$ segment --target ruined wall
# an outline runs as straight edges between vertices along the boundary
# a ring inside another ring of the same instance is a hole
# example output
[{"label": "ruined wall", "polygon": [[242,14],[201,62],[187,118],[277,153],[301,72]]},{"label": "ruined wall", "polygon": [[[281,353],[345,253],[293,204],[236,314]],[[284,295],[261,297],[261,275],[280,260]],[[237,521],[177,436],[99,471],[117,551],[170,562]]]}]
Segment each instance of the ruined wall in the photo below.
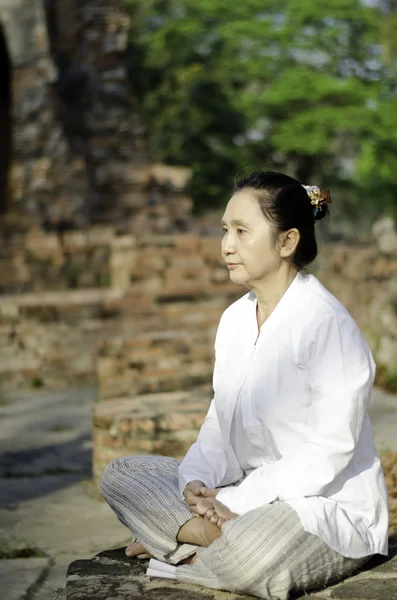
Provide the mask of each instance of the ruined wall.
[{"label": "ruined wall", "polygon": [[[184,231],[189,228],[191,201],[185,192],[190,176],[189,170],[153,165],[146,139],[146,130],[127,82],[125,52],[128,39],[129,20],[122,10],[123,3],[118,0],[0,0],[0,24],[4,48],[0,55],[3,66],[9,58],[11,71],[2,70],[3,86],[10,75],[13,101],[10,116],[4,123],[12,130],[11,148],[3,148],[8,154],[12,151],[11,165],[5,157],[0,172],[9,179],[0,188],[3,197],[0,206],[8,208],[1,225],[4,231],[25,231],[33,225],[42,229],[62,232],[69,229],[84,228],[93,223],[112,223],[122,232],[161,232]],[[6,97],[1,104],[4,112],[8,101]]]},{"label": "ruined wall", "polygon": [[[9,170],[8,190],[10,195],[7,204],[10,212],[7,216],[6,225],[17,227],[31,221],[40,221],[43,217],[43,207],[49,203],[50,196],[57,203],[57,198],[53,196],[52,179],[57,169],[64,167],[67,150],[66,142],[61,128],[56,121],[51,87],[56,75],[49,53],[43,6],[41,0],[0,0],[0,19],[11,67],[12,106],[10,115],[12,123],[8,122],[7,126],[12,125],[12,160]],[[4,72],[1,76],[4,82]],[[62,186],[60,181],[60,195]]]},{"label": "ruined wall", "polygon": [[[102,397],[133,393],[190,387],[211,380],[214,335],[219,317],[227,305],[242,294],[241,288],[229,282],[229,276],[220,256],[219,239],[203,238],[192,235],[134,237],[130,235],[119,236],[110,228],[97,227],[87,232],[65,232],[64,245],[69,254],[69,269],[61,270],[63,255],[55,234],[32,233],[23,238],[23,250],[16,248],[14,261],[9,264],[9,287],[15,286],[15,276],[26,282],[24,294],[0,294],[0,384],[7,388],[32,385],[35,381],[54,388],[99,379]],[[68,289],[75,268],[73,284],[79,283],[79,289]],[[51,290],[44,283],[52,281],[51,272],[57,283]],[[34,259],[25,262],[26,248]]]}]

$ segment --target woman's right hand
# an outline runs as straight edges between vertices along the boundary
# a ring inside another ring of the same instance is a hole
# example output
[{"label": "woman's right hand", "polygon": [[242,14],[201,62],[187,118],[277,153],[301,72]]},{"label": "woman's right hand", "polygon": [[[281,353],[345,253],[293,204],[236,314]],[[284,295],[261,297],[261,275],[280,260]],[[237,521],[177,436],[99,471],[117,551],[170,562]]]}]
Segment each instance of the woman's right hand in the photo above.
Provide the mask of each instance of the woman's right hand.
[{"label": "woman's right hand", "polygon": [[204,485],[202,481],[197,480],[193,480],[187,484],[184,490],[183,494],[186,501],[189,507],[194,507],[202,497],[201,494],[201,489]]}]

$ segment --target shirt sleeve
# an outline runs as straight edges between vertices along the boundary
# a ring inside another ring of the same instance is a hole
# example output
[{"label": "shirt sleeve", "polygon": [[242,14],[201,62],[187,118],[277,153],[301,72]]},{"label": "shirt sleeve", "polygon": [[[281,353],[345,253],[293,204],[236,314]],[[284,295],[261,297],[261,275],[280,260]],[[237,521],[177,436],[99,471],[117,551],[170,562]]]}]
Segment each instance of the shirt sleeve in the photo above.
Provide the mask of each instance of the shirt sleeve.
[{"label": "shirt sleeve", "polygon": [[[181,463],[178,470],[179,480],[179,490],[182,497],[184,489],[189,482],[195,480],[199,480],[203,482],[205,486],[213,488],[219,486],[226,473],[228,465],[228,455],[221,431],[216,410],[214,398],[211,403],[207,414],[198,436],[197,440],[190,448]],[[222,326],[223,318],[222,316],[217,332],[215,343],[215,362],[213,374],[213,387],[215,394],[217,388],[218,372],[216,356],[219,356],[219,342],[222,337]]]},{"label": "shirt sleeve", "polygon": [[221,482],[227,469],[228,458],[221,433],[217,416],[214,399],[212,401],[210,407],[204,422],[200,430],[197,441],[191,446],[179,467],[179,488],[181,495],[188,482],[194,480],[200,480],[208,487],[216,488]]},{"label": "shirt sleeve", "polygon": [[302,416],[302,440],[294,445],[276,462],[261,466],[248,475],[238,487],[227,487],[219,492],[217,498],[234,512],[241,514],[275,500],[287,500],[297,497],[321,496],[343,471],[352,459],[361,431],[372,389],[375,367],[372,356],[353,319],[334,313],[320,324],[309,342],[305,344],[304,362],[310,399],[309,406]]}]

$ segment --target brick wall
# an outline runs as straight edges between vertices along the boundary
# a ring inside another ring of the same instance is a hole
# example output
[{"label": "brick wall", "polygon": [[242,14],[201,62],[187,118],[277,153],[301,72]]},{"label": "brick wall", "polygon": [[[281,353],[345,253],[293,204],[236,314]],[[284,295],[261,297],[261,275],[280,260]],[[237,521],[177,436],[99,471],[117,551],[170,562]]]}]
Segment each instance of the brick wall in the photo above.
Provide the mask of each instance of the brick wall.
[{"label": "brick wall", "polygon": [[[14,290],[20,285],[24,294],[0,294],[0,382],[6,387],[29,385],[35,379],[50,387],[98,379],[102,399],[129,393],[172,390],[208,382],[211,378],[215,330],[222,311],[245,290],[228,282],[228,273],[221,261],[218,240],[191,235],[146,237],[139,240],[130,235],[117,236],[111,228],[96,227],[85,231],[65,232],[62,247],[57,236],[37,231],[24,235],[19,245],[10,246],[15,260],[9,267],[9,287]],[[69,253],[65,261],[64,249]],[[2,284],[7,289],[5,277]]]}]

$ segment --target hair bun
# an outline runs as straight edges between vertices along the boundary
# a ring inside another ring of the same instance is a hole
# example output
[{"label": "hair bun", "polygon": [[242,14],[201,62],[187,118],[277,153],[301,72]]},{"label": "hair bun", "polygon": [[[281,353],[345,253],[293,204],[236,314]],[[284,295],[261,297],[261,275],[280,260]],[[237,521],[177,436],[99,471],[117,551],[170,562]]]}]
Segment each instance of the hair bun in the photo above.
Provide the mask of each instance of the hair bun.
[{"label": "hair bun", "polygon": [[329,209],[327,204],[325,202],[320,208],[315,210],[314,213],[314,220],[317,221],[321,220],[322,219],[328,214],[329,214]]},{"label": "hair bun", "polygon": [[305,190],[308,196],[313,207],[313,213],[315,222],[316,221],[321,219],[329,212],[328,208],[328,204],[332,202],[330,193],[328,189],[322,190],[317,186],[310,186],[301,184]]}]

